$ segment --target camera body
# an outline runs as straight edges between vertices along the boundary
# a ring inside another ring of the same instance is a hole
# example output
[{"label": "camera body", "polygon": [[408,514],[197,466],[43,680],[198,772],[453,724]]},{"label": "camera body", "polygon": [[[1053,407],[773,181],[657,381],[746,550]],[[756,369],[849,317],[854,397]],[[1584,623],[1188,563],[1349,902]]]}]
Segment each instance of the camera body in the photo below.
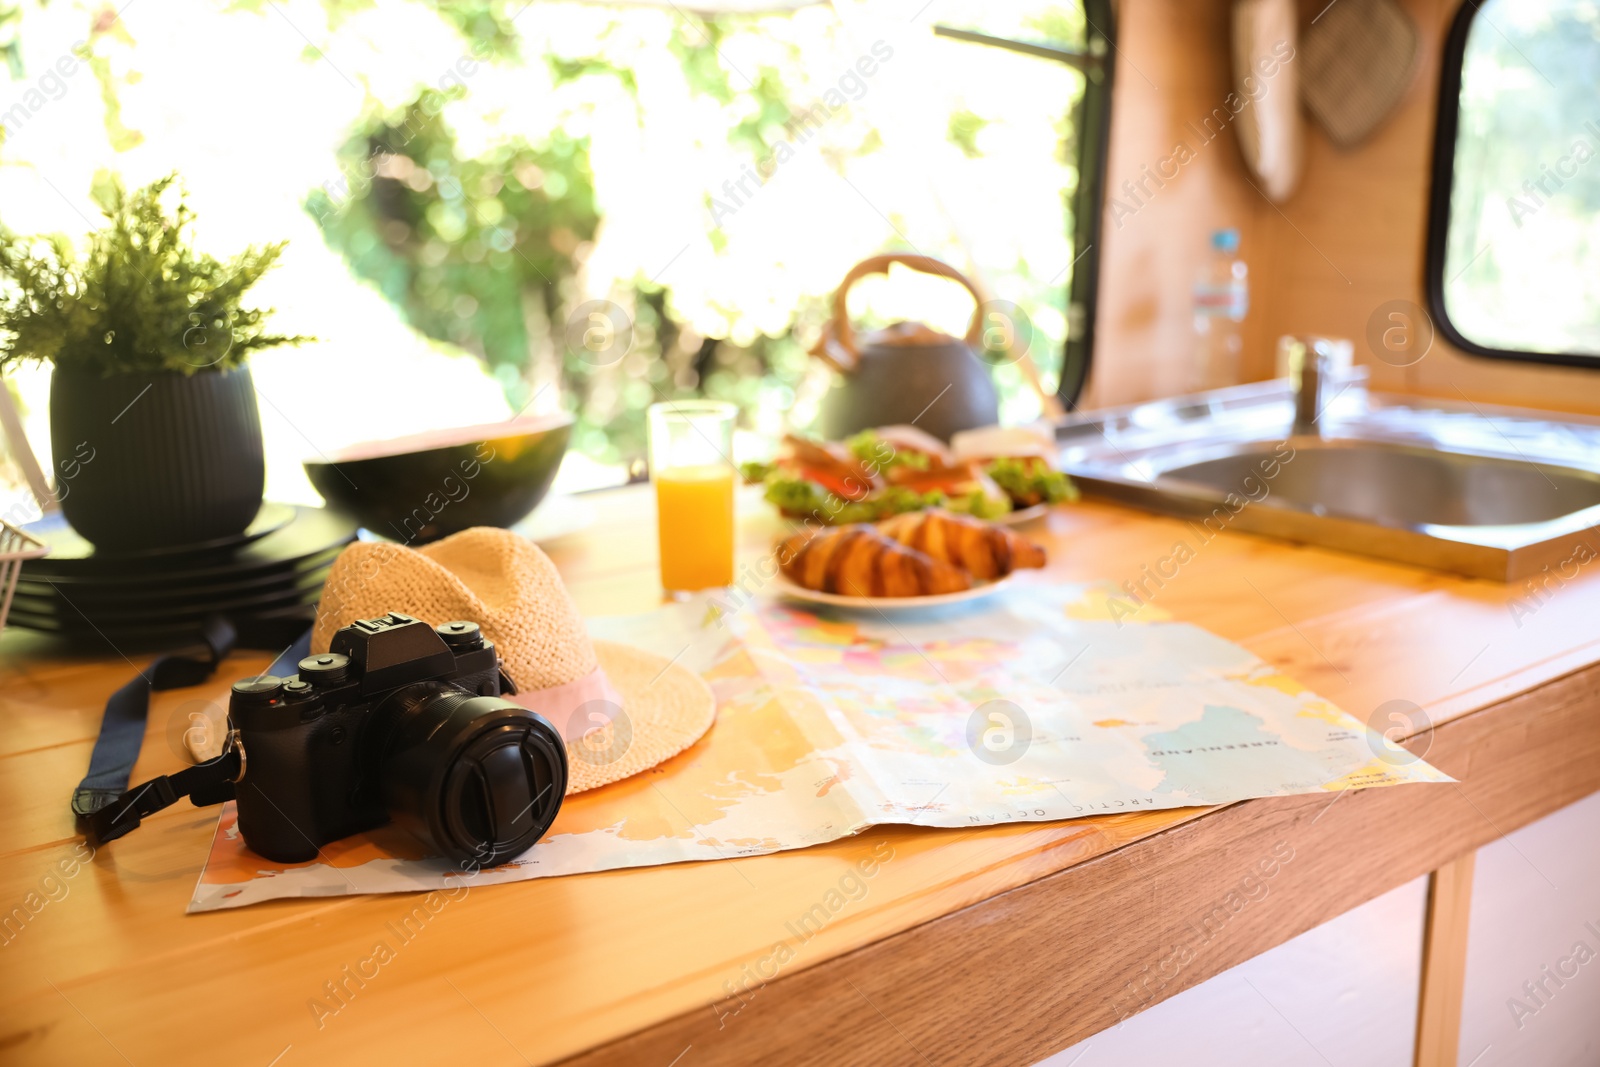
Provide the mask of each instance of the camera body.
[{"label": "camera body", "polygon": [[434,627],[399,613],[358,621],[334,634],[329,652],[301,659],[296,676],[247,678],[234,685],[228,710],[245,762],[236,790],[239,829],[250,849],[278,863],[314,860],[323,845],[394,820],[450,860],[490,866],[520,854],[548,830],[565,792],[567,769],[565,743],[549,721],[501,696],[515,691],[502,672],[495,648],[473,621],[450,622]]}]

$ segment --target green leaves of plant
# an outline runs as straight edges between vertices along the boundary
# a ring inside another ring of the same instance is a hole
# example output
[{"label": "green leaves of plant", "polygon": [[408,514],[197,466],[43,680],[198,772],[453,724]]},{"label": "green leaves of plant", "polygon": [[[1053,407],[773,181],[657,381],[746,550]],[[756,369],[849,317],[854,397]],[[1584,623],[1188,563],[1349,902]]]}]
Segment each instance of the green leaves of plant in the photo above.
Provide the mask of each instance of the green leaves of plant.
[{"label": "green leaves of plant", "polygon": [[[63,235],[22,237],[0,228],[0,369],[25,361],[45,361],[109,375],[176,371],[189,374],[208,367],[228,368],[240,365],[251,352],[313,339],[268,333],[264,325],[272,310],[241,307],[244,294],[275,264],[285,244],[250,247],[226,262],[192,249],[187,231],[195,218],[172,174],[130,194],[115,176],[100,174],[91,193],[107,220],[105,227],[89,235],[87,248],[80,257]],[[177,202],[170,215],[164,205],[174,190]]]}]

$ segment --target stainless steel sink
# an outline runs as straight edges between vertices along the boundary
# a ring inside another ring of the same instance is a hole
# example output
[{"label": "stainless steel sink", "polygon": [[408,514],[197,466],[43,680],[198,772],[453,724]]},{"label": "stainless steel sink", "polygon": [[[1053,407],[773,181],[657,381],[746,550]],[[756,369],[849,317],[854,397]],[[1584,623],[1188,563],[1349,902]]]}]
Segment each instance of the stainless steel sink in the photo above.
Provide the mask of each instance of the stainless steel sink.
[{"label": "stainless steel sink", "polygon": [[1259,533],[1484,578],[1511,582],[1600,552],[1600,421],[1485,406],[1368,393],[1359,373],[1332,385],[1315,434],[1295,434],[1293,395],[1287,382],[1273,382],[1072,417],[1058,431],[1062,464],[1088,493],[1194,519],[1213,534],[1228,529]]}]

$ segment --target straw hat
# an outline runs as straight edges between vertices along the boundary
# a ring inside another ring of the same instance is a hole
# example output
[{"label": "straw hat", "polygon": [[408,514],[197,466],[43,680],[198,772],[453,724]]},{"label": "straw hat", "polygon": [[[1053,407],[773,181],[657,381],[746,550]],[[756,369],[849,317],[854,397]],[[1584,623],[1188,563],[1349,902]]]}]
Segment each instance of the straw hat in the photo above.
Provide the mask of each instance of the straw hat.
[{"label": "straw hat", "polygon": [[357,542],[347,547],[335,561],[324,589],[312,637],[312,652],[327,651],[333,633],[356,620],[399,611],[435,625],[455,620],[474,620],[497,646],[505,671],[519,691],[509,698],[546,715],[567,740],[570,795],[626,778],[656,765],[689,747],[709,729],[715,717],[715,700],[708,686],[697,674],[662,657],[624,645],[591,639],[553,563],[537,545],[507,530],[479,526],[417,549],[391,543]]}]

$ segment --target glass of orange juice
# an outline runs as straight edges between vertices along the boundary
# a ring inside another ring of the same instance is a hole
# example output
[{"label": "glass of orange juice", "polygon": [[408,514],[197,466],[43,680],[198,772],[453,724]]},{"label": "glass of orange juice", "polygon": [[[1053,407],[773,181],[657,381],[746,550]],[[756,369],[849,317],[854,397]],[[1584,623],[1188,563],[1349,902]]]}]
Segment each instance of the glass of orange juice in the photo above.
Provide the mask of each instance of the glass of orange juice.
[{"label": "glass of orange juice", "polygon": [[731,457],[737,407],[729,402],[688,400],[653,404],[647,411],[649,463],[656,494],[661,582],[668,592],[685,592],[732,585],[734,568],[734,498],[735,472]]}]

